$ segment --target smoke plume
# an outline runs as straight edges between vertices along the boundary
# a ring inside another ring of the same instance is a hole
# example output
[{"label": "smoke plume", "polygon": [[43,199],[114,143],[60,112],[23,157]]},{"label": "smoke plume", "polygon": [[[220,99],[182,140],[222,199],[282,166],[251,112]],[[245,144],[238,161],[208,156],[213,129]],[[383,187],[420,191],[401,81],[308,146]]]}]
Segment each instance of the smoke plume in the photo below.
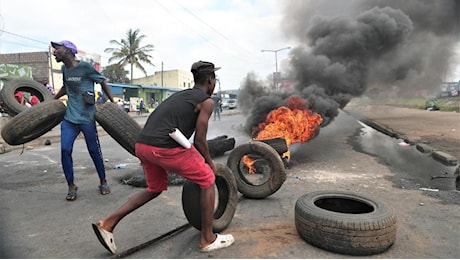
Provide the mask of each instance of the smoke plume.
[{"label": "smoke plume", "polygon": [[419,93],[432,94],[452,64],[455,44],[460,40],[460,2],[453,0],[441,0],[437,1],[425,0],[392,0],[318,1],[292,0],[285,2],[283,27],[286,37],[298,41],[298,45],[289,53],[289,66],[282,68],[283,73],[282,78],[292,80],[294,87],[287,91],[273,91],[268,80],[260,80],[254,73],[250,73],[242,83],[239,98],[240,107],[249,114],[245,128],[249,131],[265,119],[266,115],[272,110],[286,104],[287,98],[295,94],[307,100],[308,108],[322,116],[324,126],[330,123],[342,108],[354,97],[358,97],[364,94],[371,96],[386,94],[397,89],[399,95]]}]

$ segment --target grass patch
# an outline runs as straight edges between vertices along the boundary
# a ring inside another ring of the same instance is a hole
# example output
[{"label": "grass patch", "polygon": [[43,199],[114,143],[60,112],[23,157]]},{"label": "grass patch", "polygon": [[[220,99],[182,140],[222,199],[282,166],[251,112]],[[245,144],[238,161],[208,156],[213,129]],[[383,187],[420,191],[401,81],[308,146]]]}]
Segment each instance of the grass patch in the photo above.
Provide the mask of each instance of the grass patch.
[{"label": "grass patch", "polygon": [[[428,98],[403,98],[381,99],[377,99],[375,100],[367,98],[358,98],[352,100],[352,104],[353,103],[364,105],[388,105],[402,107],[418,109],[425,110],[425,104]],[[437,99],[438,103],[438,107],[439,107],[441,111],[451,111],[460,112],[460,97],[453,97],[449,98],[443,98]]]}]

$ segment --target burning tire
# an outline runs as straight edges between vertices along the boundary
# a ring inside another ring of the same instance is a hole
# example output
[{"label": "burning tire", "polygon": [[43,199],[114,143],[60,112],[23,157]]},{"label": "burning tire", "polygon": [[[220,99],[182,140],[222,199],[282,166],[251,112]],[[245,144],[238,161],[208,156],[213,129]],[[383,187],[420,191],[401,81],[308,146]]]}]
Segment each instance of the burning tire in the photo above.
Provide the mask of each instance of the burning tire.
[{"label": "burning tire", "polygon": [[132,155],[136,156],[135,151],[135,143],[137,138],[141,131],[140,125],[114,103],[108,102],[98,106],[95,116],[95,119],[110,136],[115,140]]},{"label": "burning tire", "polygon": [[272,138],[274,139],[270,139],[260,140],[260,141],[268,144],[274,149],[275,149],[277,153],[281,155],[286,152],[289,151],[288,148],[287,144],[285,139],[281,138]]},{"label": "burning tire", "polygon": [[296,228],[300,236],[307,242],[318,247],[334,252],[350,255],[368,255],[377,254],[386,251],[394,242],[396,238],[396,218],[392,209],[388,207],[383,203],[373,198],[351,192],[339,191],[316,191],[304,195],[299,198],[295,205],[295,222]]},{"label": "burning tire", "polygon": [[6,108],[6,112],[12,117],[28,109],[28,107],[19,103],[14,96],[16,92],[21,91],[27,95],[31,96],[33,95],[37,97],[40,102],[51,101],[53,98],[51,94],[46,87],[39,83],[33,80],[18,79],[14,79],[7,82],[3,87],[0,92],[0,98],[3,102],[3,106]]},{"label": "burning tire", "polygon": [[[217,171],[215,184],[217,191],[218,199],[216,200],[217,204],[214,211],[213,232],[220,232],[226,229],[231,222],[235,213],[238,201],[238,197],[236,185],[236,181],[230,169],[225,164],[216,163]],[[198,230],[201,230],[201,224],[200,187],[196,184],[188,180],[183,184],[182,201],[183,210],[189,223]]]},{"label": "burning tire", "polygon": [[66,109],[65,105],[61,101],[53,100],[52,101],[40,103],[22,112],[11,119],[1,130],[1,135],[6,142],[11,145],[19,145],[33,140],[41,136],[53,128],[61,122],[64,116]]},{"label": "burning tire", "polygon": [[[255,199],[262,199],[275,193],[282,185],[286,179],[285,166],[278,153],[268,144],[258,141],[252,141],[248,143],[243,144],[233,149],[228,158],[227,164],[234,174],[237,183],[238,191],[243,194],[246,198]],[[254,173],[251,173],[250,169],[243,161],[246,157],[253,161]]]}]

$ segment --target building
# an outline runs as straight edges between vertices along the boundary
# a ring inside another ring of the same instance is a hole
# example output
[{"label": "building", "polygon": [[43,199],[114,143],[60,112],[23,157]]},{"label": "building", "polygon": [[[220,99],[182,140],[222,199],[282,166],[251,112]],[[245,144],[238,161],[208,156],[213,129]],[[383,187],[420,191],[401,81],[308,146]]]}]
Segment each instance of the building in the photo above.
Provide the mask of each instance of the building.
[{"label": "building", "polygon": [[181,89],[150,85],[131,84],[111,83],[107,83],[110,87],[115,100],[121,99],[125,101],[130,103],[130,111],[137,111],[136,104],[140,99],[144,100],[145,104],[148,109],[153,109],[156,101],[160,103],[171,95],[176,92],[181,91]]},{"label": "building", "polygon": [[31,79],[43,83],[45,79],[49,79],[49,81],[54,87],[53,80],[53,76],[50,69],[51,59],[50,52],[29,52],[27,53],[18,53],[4,54],[0,54],[0,63],[5,64],[24,66],[31,68]]},{"label": "building", "polygon": [[137,84],[159,86],[163,86],[171,88],[177,88],[182,90],[192,88],[194,83],[193,77],[192,73],[188,71],[178,70],[170,70],[166,71],[158,71],[153,75],[137,79],[133,79],[133,84]]}]

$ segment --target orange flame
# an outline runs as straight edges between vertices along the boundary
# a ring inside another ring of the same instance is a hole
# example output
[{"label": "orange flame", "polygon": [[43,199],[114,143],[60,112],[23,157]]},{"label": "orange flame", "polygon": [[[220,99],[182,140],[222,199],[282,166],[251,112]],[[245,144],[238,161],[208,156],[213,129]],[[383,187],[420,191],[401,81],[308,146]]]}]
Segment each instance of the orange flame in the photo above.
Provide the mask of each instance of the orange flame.
[{"label": "orange flame", "polygon": [[[307,109],[307,102],[303,99],[297,96],[291,96],[288,101],[288,106],[282,106],[277,109],[270,112],[267,116],[265,121],[259,124],[257,128],[253,132],[254,140],[261,140],[277,138],[284,138],[288,146],[295,143],[305,142],[315,137],[322,121],[321,115],[314,113]],[[244,164],[249,168],[249,173],[255,173],[254,160],[245,155],[242,159]],[[283,159],[284,158],[290,159],[290,150],[282,154]]]},{"label": "orange flame", "polygon": [[306,107],[306,101],[298,96],[291,96],[288,101],[288,106],[282,106],[277,109],[270,112],[267,116],[265,122],[259,124],[256,130],[256,135],[255,140],[259,140],[270,139],[280,137],[285,139],[288,146],[294,143],[305,142],[313,138],[316,134],[319,127],[322,122],[322,118],[319,114],[310,112]]},{"label": "orange flame", "polygon": [[256,170],[254,166],[255,160],[251,159],[248,155],[244,155],[242,158],[243,163],[248,167],[249,173],[253,174],[257,171]]}]

